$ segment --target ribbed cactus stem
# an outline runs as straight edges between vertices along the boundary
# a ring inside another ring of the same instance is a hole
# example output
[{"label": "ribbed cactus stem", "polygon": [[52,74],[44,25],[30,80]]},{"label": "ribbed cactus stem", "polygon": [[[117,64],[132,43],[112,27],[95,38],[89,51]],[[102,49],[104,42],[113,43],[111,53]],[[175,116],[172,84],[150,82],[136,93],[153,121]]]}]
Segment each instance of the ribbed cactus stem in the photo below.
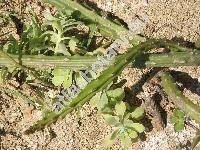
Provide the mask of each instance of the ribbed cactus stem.
[{"label": "ribbed cactus stem", "polygon": [[193,103],[190,99],[183,95],[183,94],[179,89],[172,77],[169,73],[164,73],[161,75],[162,83],[163,87],[169,98],[173,103],[183,111],[189,116],[197,122],[200,123],[200,106],[197,106],[199,105]]},{"label": "ribbed cactus stem", "polygon": [[139,57],[134,63],[133,66],[136,67],[171,67],[188,66],[199,66],[200,64],[200,51],[197,51],[193,50],[195,51],[177,52],[173,52],[162,54],[147,54],[143,56],[144,58]]},{"label": "ribbed cactus stem", "polygon": [[[58,56],[30,55],[23,55],[21,60],[23,65],[32,68],[36,68],[45,69],[58,67],[59,68],[64,68],[73,70],[77,71],[76,70],[88,69],[97,61],[97,57],[95,56],[68,56],[70,57],[64,56]],[[184,52],[173,52],[162,54],[146,54],[140,57],[134,61],[133,66],[138,68],[143,67],[169,67],[190,66],[199,66],[200,64],[200,51],[195,51],[195,50],[192,52],[188,51]],[[17,66],[17,64],[15,63],[6,56],[1,54],[1,50],[0,53],[0,66],[11,67]],[[9,54],[10,57],[17,62],[18,60],[18,56]],[[108,67],[106,63],[104,67]],[[132,65],[128,65],[128,67],[132,67]],[[114,62],[110,62],[110,66],[112,63]]]},{"label": "ribbed cactus stem", "polygon": [[188,66],[199,66],[200,64],[200,51],[195,51],[191,52],[174,52],[167,54],[153,54],[148,57],[149,59],[145,64],[146,66],[151,67],[171,67]]},{"label": "ribbed cactus stem", "polygon": [[[77,70],[86,69],[90,67],[96,61],[96,57],[90,56],[69,56],[71,57],[63,56],[53,56],[35,55],[23,55],[21,59],[22,64],[25,66],[33,68],[53,68],[57,67],[70,69],[73,70]],[[9,54],[5,55],[5,52],[0,51],[0,66],[12,67],[14,66],[18,67],[18,63],[13,63],[15,62],[13,61],[18,62],[18,56],[16,55]],[[11,57],[12,59],[12,60],[10,59]]]}]

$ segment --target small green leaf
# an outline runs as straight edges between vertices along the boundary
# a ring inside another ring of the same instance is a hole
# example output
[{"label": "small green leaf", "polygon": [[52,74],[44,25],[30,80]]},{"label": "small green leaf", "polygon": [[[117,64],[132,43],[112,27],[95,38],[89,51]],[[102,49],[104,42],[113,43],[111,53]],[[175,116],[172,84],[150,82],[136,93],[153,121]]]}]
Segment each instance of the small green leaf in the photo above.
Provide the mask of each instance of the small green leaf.
[{"label": "small green leaf", "polygon": [[66,88],[71,86],[72,82],[72,71],[70,70],[57,68],[53,70],[52,74],[54,77],[52,79],[52,83],[56,86],[60,86],[62,83],[65,88],[66,86]]},{"label": "small green leaf", "polygon": [[143,116],[144,112],[144,109],[141,107],[137,107],[131,114],[132,118],[137,119]]},{"label": "small green leaf", "polygon": [[58,76],[52,78],[52,83],[56,86],[60,86],[63,82],[63,78],[62,78]]},{"label": "small green leaf", "polygon": [[124,126],[128,127],[132,127],[134,122],[131,120],[127,118],[125,119],[124,120],[124,124],[123,122]]},{"label": "small green leaf", "polygon": [[93,107],[98,107],[98,103],[100,100],[101,96],[101,92],[99,92],[94,96],[92,97],[90,101],[90,105]]},{"label": "small green leaf", "polygon": [[115,107],[116,112],[118,116],[124,116],[124,114],[126,110],[126,106],[124,102],[122,100],[121,102],[116,104]]},{"label": "small green leaf", "polygon": [[174,114],[173,112],[174,116],[175,116],[179,118],[184,118],[185,115],[183,111],[177,108],[174,110]]},{"label": "small green leaf", "polygon": [[52,22],[52,26],[55,32],[57,29],[57,31],[59,35],[62,34],[63,29],[62,28],[61,22],[60,22],[56,20]]},{"label": "small green leaf", "polygon": [[63,75],[63,70],[61,69],[56,69],[58,68],[54,69],[52,72],[53,77],[54,76],[52,79],[52,83],[56,86],[58,86],[62,84],[64,80]]},{"label": "small green leaf", "polygon": [[125,96],[125,93],[123,89],[119,88],[118,88],[114,90],[111,90],[107,91],[107,95],[112,98],[114,98],[118,100],[122,100]]},{"label": "small green leaf", "polygon": [[101,111],[101,113],[108,114],[112,114],[113,112],[112,108],[108,105],[106,105]]},{"label": "small green leaf", "polygon": [[115,130],[114,132],[106,137],[103,142],[103,145],[107,148],[111,147],[114,143],[116,139],[119,132],[119,130]]},{"label": "small green leaf", "polygon": [[93,97],[90,101],[90,105],[93,107],[97,107],[99,111],[100,110],[101,111],[108,103],[108,99],[106,93],[102,92],[97,93],[94,97],[93,95]]},{"label": "small green leaf", "polygon": [[76,83],[79,88],[80,86],[80,89],[82,89],[89,83],[79,74],[81,73],[75,73]]},{"label": "small green leaf", "polygon": [[174,128],[176,132],[182,132],[180,131],[184,130],[184,123],[176,123],[175,125],[174,123]]},{"label": "small green leaf", "polygon": [[184,112],[177,108],[176,108],[173,113],[173,116],[171,117],[171,121],[174,125],[174,128],[176,132],[179,132],[183,130],[184,128],[184,114],[185,116]]},{"label": "small green leaf", "polygon": [[55,49],[55,53],[61,53],[67,56],[71,56],[71,55],[68,51],[65,44],[62,42],[61,41]]},{"label": "small green leaf", "polygon": [[138,135],[136,131],[131,129],[127,129],[128,134],[130,138],[134,139],[138,137]]},{"label": "small green leaf", "polygon": [[112,126],[118,126],[120,124],[119,119],[117,116],[113,116],[109,114],[104,114],[103,116],[105,120],[106,123]]},{"label": "small green leaf", "polygon": [[137,131],[139,133],[141,133],[145,131],[145,128],[142,124],[138,123],[133,123],[132,126],[136,132]]},{"label": "small green leaf", "polygon": [[63,69],[57,68],[56,68],[52,71],[52,75],[57,76],[63,76],[64,74],[64,73]]},{"label": "small green leaf", "polygon": [[132,143],[131,139],[128,134],[127,132],[125,132],[121,133],[121,135],[119,137],[119,138],[121,141],[121,143],[124,149],[125,148],[126,149],[131,147]]},{"label": "small green leaf", "polygon": [[69,40],[69,46],[71,51],[74,52],[75,52],[76,46],[77,46],[76,41],[74,38],[71,38],[70,42]]},{"label": "small green leaf", "polygon": [[174,124],[178,122],[178,117],[174,116],[172,116],[171,119],[171,123],[175,123]]},{"label": "small green leaf", "polygon": [[185,116],[184,112],[177,108],[176,108],[173,113],[173,114],[171,118],[171,122],[173,123],[177,123],[181,121],[181,120],[184,121],[184,114]]},{"label": "small green leaf", "polygon": [[57,42],[57,41],[61,41],[60,39],[60,35],[59,35],[56,33],[52,33],[50,40],[52,42],[56,44],[56,43],[57,43],[57,45],[59,42],[58,43]]},{"label": "small green leaf", "polygon": [[108,102],[108,98],[105,92],[103,92],[99,101],[98,108],[99,109],[101,109],[105,107],[106,104],[107,106]]},{"label": "small green leaf", "polygon": [[43,13],[43,17],[44,16],[46,20],[52,21],[56,20],[56,18],[52,16],[51,12],[49,11],[51,10],[47,10]]}]

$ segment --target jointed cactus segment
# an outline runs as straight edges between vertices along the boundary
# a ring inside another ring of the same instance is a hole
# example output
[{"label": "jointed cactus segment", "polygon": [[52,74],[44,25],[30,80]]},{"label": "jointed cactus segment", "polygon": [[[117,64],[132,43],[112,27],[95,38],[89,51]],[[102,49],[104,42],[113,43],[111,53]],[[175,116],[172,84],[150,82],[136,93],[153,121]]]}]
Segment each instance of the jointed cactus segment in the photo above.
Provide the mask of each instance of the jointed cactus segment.
[{"label": "jointed cactus segment", "polygon": [[[33,68],[33,67],[46,68],[53,68],[57,67],[70,69],[73,70],[77,70],[86,69],[90,67],[91,65],[92,64],[96,62],[96,58],[92,56],[53,56],[35,55],[23,55],[21,59],[22,64],[25,66]],[[9,57],[5,55],[5,52],[0,51],[0,66],[10,67],[12,66],[16,66],[16,65]],[[9,56],[17,62],[18,62],[18,56],[16,55],[8,54]]]},{"label": "jointed cactus segment", "polygon": [[[161,47],[170,48],[171,52],[170,53],[160,54],[144,54],[143,57],[139,57],[139,58],[135,60],[133,58],[134,63],[134,67],[168,67],[189,66],[199,66],[200,64],[200,51],[181,46],[173,42],[164,40],[159,40],[159,42],[157,47]],[[69,69],[74,70],[79,70],[88,69],[97,61],[97,57],[93,56],[55,56],[33,55],[23,55],[21,59],[22,64],[25,66],[33,68],[33,67],[44,68],[54,68],[56,67]],[[17,64],[12,61],[18,62],[18,57],[19,56],[10,54],[5,55],[5,52],[4,52],[0,50],[0,66],[10,67],[17,66]],[[111,65],[114,62],[110,62]],[[107,64],[105,64],[105,67],[107,67]]]},{"label": "jointed cactus segment", "polygon": [[197,122],[200,123],[200,106],[197,105],[192,102],[189,98],[185,97],[182,93],[178,88],[175,82],[172,77],[169,73],[164,73],[161,75],[162,83],[163,87],[169,98],[173,103],[183,111],[189,116]]},{"label": "jointed cactus segment", "polygon": [[[147,61],[144,62],[144,66],[147,67],[171,67],[188,66],[199,66],[200,64],[200,51],[194,50],[192,52],[188,50],[189,51],[181,52],[174,52],[174,51],[169,53],[163,54],[148,54],[148,56],[143,56],[147,58]],[[140,61],[139,60],[134,63],[135,68],[142,65]],[[184,49],[186,49],[185,47]],[[171,51],[171,48],[170,49]]]}]

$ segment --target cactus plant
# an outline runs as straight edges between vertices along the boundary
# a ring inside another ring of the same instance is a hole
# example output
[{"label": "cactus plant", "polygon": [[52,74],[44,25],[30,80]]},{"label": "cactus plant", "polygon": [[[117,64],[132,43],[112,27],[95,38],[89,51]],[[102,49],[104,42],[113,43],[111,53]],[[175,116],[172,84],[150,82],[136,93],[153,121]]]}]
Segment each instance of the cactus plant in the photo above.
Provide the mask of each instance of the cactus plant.
[{"label": "cactus plant", "polygon": [[[103,37],[109,37],[113,40],[120,39],[122,34],[130,35],[134,34],[125,27],[99,15],[98,13],[73,0],[43,0],[56,6],[59,10],[56,16],[52,16],[49,11],[45,13],[47,23],[43,24],[37,23],[37,19],[33,12],[32,25],[26,25],[19,41],[13,38],[7,45],[1,46],[0,57],[0,66],[8,68],[6,69],[0,69],[1,74],[0,81],[4,82],[6,77],[9,72],[9,67],[19,67],[22,71],[26,71],[29,79],[41,78],[41,76],[36,68],[44,68],[49,70],[48,74],[45,78],[53,84],[53,88],[57,89],[69,87],[74,83],[81,82],[82,79],[78,78],[80,70],[92,70],[92,65],[98,60],[99,52],[89,52],[90,46],[95,32],[99,31]],[[46,109],[46,103],[41,104],[45,114],[44,118],[26,130],[26,134],[34,133],[35,131],[40,130],[62,118],[74,110],[78,109],[83,106],[88,101],[100,110],[103,115],[107,123],[112,125],[116,129],[111,135],[106,138],[107,146],[111,146],[115,138],[119,138],[125,147],[131,145],[131,139],[136,139],[145,129],[143,125],[139,122],[140,118],[144,113],[143,108],[137,107],[132,111],[123,100],[125,95],[122,89],[109,89],[112,83],[121,73],[125,67],[167,67],[190,66],[199,66],[200,60],[199,44],[189,48],[174,40],[159,39],[159,40],[145,38],[139,35],[135,35],[134,40],[128,41],[133,47],[129,49],[124,54],[120,54],[113,60],[103,66],[103,71],[90,82],[74,97],[67,102],[65,104],[61,110],[57,112]],[[179,113],[175,113],[173,121],[177,130],[183,129],[183,112],[199,123],[200,107],[184,96],[169,73],[163,73],[161,76],[163,88],[170,99],[174,102],[175,106],[181,109]],[[88,27],[87,39],[80,38],[71,30],[77,29],[79,24]],[[7,89],[0,87],[2,91],[19,96],[26,100],[33,105],[37,104],[35,99],[31,99],[16,89],[13,93]],[[169,53],[152,54],[147,51],[157,48],[164,48],[169,50]],[[60,101],[57,97],[54,101]],[[109,46],[109,43],[104,44]],[[111,105],[113,107],[107,107]]]}]

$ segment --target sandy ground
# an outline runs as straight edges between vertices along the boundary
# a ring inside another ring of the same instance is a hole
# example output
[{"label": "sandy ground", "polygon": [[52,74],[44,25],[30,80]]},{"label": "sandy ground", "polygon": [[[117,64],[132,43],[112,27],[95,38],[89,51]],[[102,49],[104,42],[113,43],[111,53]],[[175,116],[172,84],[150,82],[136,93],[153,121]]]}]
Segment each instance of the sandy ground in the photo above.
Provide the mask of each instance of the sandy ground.
[{"label": "sandy ground", "polygon": [[[84,107],[81,111],[81,120],[77,119],[76,113],[69,114],[66,118],[47,128],[43,131],[37,132],[31,135],[24,135],[23,133],[28,127],[41,118],[41,112],[38,111],[25,104],[20,98],[12,97],[2,93],[0,96],[0,135],[1,149],[4,150],[22,150],[26,149],[35,150],[41,150],[45,149],[52,150],[99,150],[103,149],[102,145],[102,141],[106,135],[113,130],[105,124],[101,116],[87,104]],[[129,24],[133,23],[138,16],[141,17],[145,14],[149,17],[149,21],[144,29],[139,32],[143,35],[152,38],[166,38],[170,39],[176,37],[183,38],[188,41],[194,42],[200,35],[200,0],[150,0],[146,1],[140,0],[91,0],[95,3],[102,9],[111,12],[122,19]],[[186,149],[194,135],[195,130],[190,125],[186,125],[185,131],[178,133],[174,133],[173,126],[169,121],[170,115],[167,116],[167,124],[165,128],[159,112],[162,110],[171,114],[171,110],[174,105],[167,101],[166,97],[161,97],[162,101],[160,104],[161,108],[158,108],[155,103],[156,91],[160,87],[160,83],[157,77],[147,81],[142,87],[142,91],[137,94],[136,98],[134,98],[134,92],[135,84],[142,80],[144,75],[152,72],[152,69],[146,70],[134,69],[126,68],[119,79],[126,79],[127,81],[124,86],[126,87],[127,98],[139,101],[145,107],[148,118],[144,121],[148,122],[147,127],[148,130],[145,137],[144,137],[132,146],[132,150],[167,150]],[[172,68],[170,69],[186,72],[193,78],[189,80],[184,88],[184,93],[196,103],[200,103],[200,83],[200,67],[185,67],[181,68]],[[43,8],[34,1],[20,0],[23,5],[23,10],[31,4],[38,15],[43,11]],[[120,145],[118,141],[112,148],[114,150],[120,149]],[[17,11],[21,10],[17,4],[12,8]],[[188,123],[197,127],[199,126],[192,121]],[[190,91],[195,91],[195,95]]]}]

